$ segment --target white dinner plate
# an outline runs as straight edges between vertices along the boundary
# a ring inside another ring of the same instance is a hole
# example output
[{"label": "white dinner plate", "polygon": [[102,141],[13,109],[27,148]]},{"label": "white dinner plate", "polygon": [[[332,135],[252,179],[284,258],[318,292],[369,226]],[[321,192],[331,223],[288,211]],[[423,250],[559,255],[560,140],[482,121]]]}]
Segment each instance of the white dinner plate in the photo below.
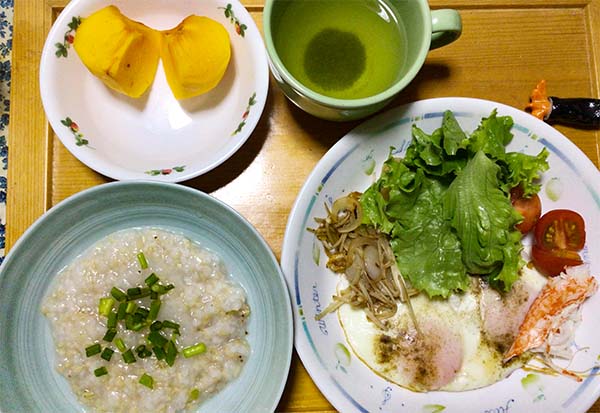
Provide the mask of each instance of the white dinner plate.
[{"label": "white dinner plate", "polygon": [[[180,182],[206,173],[222,163],[237,151],[249,137],[258,122],[264,107],[268,90],[268,65],[262,37],[249,13],[238,0],[177,0],[72,0],[57,18],[46,40],[40,63],[40,85],[42,101],[50,124],[65,147],[84,164],[102,174],[114,179],[149,179],[172,182]],[[142,97],[134,99],[114,91],[106,86],[88,71],[72,46],[78,23],[88,15],[113,3],[128,17],[160,30],[173,28],[189,15],[194,14],[208,17],[221,23],[228,30],[232,51],[231,60],[222,80],[215,88],[203,95],[179,101],[173,95],[167,83],[161,61],[153,85]]]},{"label": "white dinner plate", "polygon": [[391,383],[373,372],[352,353],[335,314],[326,315],[321,321],[315,321],[315,316],[329,304],[340,279],[324,266],[327,259],[318,240],[306,228],[315,226],[314,217],[326,217],[325,204],[330,206],[335,199],[352,191],[364,191],[379,175],[382,164],[387,158],[393,146],[401,156],[411,139],[411,126],[415,124],[428,133],[440,127],[444,110],[452,110],[463,129],[470,133],[496,108],[499,115],[509,115],[514,119],[513,139],[507,150],[536,154],[545,146],[549,151],[549,170],[544,173],[540,195],[543,211],[560,208],[577,210],[585,218],[587,239],[582,255],[596,278],[600,273],[600,174],[595,166],[569,139],[547,124],[522,111],[499,103],[469,98],[442,98],[421,101],[391,110],[365,122],[335,144],[317,164],[301,190],[288,220],[282,251],[282,266],[292,298],[295,320],[295,345],[300,358],[318,387],[333,405],[342,412],[563,412],[584,412],[600,397],[600,330],[598,322],[600,311],[600,292],[583,304],[583,321],[576,333],[575,342],[581,350],[574,359],[573,369],[591,369],[592,374],[581,382],[562,376],[549,376],[518,370],[507,378],[484,388],[462,392],[441,392],[416,393]]}]

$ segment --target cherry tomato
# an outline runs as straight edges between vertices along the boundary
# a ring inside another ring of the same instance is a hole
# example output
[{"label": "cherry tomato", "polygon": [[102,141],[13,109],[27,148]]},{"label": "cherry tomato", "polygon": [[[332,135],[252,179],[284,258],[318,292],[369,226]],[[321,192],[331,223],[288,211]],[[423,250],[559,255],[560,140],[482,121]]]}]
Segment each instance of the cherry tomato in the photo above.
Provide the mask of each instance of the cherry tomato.
[{"label": "cherry tomato", "polygon": [[533,263],[539,272],[547,276],[555,276],[560,274],[567,267],[581,265],[583,262],[581,258],[577,252],[564,249],[558,249],[548,250],[541,248],[537,245],[533,245],[531,254]]},{"label": "cherry tomato", "polygon": [[511,202],[515,210],[523,217],[523,221],[516,225],[516,227],[523,235],[529,232],[533,229],[541,215],[541,202],[539,196],[535,194],[528,198],[523,197],[523,191],[518,187],[511,190]]},{"label": "cherry tomato", "polygon": [[547,250],[560,250],[579,251],[584,247],[586,237],[584,220],[578,213],[571,210],[561,209],[556,209],[548,212],[541,217],[536,225],[534,234],[536,244],[541,248]]}]

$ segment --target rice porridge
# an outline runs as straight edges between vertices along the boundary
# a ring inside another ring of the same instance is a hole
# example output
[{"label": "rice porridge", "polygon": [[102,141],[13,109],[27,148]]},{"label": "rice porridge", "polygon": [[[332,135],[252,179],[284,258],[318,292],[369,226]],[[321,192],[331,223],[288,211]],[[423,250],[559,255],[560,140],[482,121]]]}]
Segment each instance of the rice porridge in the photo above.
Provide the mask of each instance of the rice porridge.
[{"label": "rice porridge", "polygon": [[194,408],[239,375],[251,350],[246,339],[249,310],[244,289],[232,280],[218,256],[180,235],[154,228],[137,228],[116,232],[101,240],[59,273],[42,305],[42,312],[50,320],[57,356],[57,369],[68,381],[82,404],[96,411],[174,412]]}]

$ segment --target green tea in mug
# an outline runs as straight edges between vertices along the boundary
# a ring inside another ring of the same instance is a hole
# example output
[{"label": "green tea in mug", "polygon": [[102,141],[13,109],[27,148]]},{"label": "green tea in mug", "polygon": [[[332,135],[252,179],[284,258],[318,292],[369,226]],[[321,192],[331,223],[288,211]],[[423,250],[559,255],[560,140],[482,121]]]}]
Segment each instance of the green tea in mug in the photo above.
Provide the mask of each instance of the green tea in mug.
[{"label": "green tea in mug", "polygon": [[344,99],[358,99],[375,95],[386,90],[399,79],[406,57],[406,34],[403,27],[384,0],[290,0],[278,3],[279,10],[273,12],[272,29],[275,48],[280,59],[292,76],[305,86],[318,93],[335,98]]}]

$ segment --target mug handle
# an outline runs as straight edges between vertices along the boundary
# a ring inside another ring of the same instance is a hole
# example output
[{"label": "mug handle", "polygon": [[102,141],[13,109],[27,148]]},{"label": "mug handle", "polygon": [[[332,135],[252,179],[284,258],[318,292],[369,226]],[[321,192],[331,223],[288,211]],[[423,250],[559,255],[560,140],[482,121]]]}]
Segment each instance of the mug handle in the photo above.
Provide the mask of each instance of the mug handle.
[{"label": "mug handle", "polygon": [[462,30],[462,23],[460,15],[457,10],[451,9],[440,9],[431,11],[432,25],[432,33],[430,46],[430,50],[444,46],[456,40],[460,37]]}]

